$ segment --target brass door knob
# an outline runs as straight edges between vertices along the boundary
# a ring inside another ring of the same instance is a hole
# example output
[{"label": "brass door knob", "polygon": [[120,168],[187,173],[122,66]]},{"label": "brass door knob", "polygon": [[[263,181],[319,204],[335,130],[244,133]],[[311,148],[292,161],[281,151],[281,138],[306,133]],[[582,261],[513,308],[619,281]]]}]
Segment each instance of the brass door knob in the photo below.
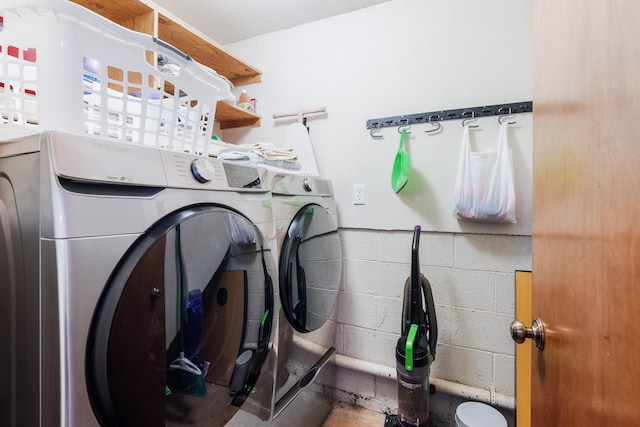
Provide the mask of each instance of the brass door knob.
[{"label": "brass door knob", "polygon": [[539,350],[544,350],[544,327],[542,322],[539,318],[534,319],[530,328],[525,327],[521,321],[515,319],[511,324],[510,329],[512,338],[516,343],[521,344],[528,338],[532,339]]}]

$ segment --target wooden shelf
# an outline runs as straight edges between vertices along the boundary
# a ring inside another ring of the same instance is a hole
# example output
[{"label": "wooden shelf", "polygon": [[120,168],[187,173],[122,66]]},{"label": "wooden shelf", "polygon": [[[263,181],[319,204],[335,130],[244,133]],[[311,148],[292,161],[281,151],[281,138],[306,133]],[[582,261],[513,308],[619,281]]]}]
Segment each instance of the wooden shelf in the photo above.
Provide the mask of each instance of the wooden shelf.
[{"label": "wooden shelf", "polygon": [[218,101],[216,109],[216,120],[219,121],[221,129],[225,129],[239,127],[256,126],[260,126],[261,122],[261,116],[255,114],[223,101]]},{"label": "wooden shelf", "polygon": [[172,45],[193,58],[198,62],[211,68],[231,81],[235,86],[239,86],[252,83],[257,83],[261,81],[261,73],[257,70],[242,62],[220,47],[214,45],[209,41],[185,27],[186,26],[162,14],[158,15],[158,38]]},{"label": "wooden shelf", "polygon": [[136,27],[134,29],[134,21],[141,17],[150,15],[153,19],[154,9],[148,5],[139,1],[125,0],[71,0],[75,3],[81,5],[90,10],[102,16],[127,28],[153,35],[157,35],[154,32],[146,31]]},{"label": "wooden shelf", "polygon": [[[235,86],[261,82],[261,72],[240,60],[206,37],[188,26],[177,18],[153,5],[150,1],[132,0],[71,0],[124,27],[156,37],[173,46],[192,57],[196,61],[212,69],[229,80]],[[221,129],[248,126],[259,126],[261,117],[223,102],[218,102],[215,119],[220,123]]]}]

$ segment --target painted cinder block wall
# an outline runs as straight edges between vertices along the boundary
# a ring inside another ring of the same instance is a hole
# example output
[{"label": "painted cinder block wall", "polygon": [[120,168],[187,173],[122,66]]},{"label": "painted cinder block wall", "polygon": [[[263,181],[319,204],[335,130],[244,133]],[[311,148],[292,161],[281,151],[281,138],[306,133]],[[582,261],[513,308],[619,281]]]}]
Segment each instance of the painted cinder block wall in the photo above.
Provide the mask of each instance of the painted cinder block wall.
[{"label": "painted cinder block wall", "polygon": [[[509,335],[509,326],[515,315],[515,271],[531,269],[531,237],[525,236],[421,232],[420,248],[421,272],[430,280],[436,306],[439,334],[437,355],[430,374],[434,377],[510,396],[515,396],[515,346]],[[351,229],[341,229],[344,271],[338,314],[339,329],[337,347],[338,353],[356,359],[395,368],[395,347],[399,334],[404,283],[410,272],[412,232]],[[367,392],[366,397],[375,399],[375,395]],[[348,390],[348,383],[338,387]],[[362,390],[375,390],[364,386]]]}]

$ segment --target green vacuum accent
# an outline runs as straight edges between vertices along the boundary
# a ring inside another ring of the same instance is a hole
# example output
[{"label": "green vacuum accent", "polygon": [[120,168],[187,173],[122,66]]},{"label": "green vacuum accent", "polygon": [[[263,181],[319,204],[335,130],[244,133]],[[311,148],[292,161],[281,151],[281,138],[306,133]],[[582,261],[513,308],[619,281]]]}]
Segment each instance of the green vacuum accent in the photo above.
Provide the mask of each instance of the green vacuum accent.
[{"label": "green vacuum accent", "polygon": [[412,324],[410,328],[406,343],[405,352],[405,368],[408,372],[413,370],[413,351],[414,343],[418,330],[418,324]]}]

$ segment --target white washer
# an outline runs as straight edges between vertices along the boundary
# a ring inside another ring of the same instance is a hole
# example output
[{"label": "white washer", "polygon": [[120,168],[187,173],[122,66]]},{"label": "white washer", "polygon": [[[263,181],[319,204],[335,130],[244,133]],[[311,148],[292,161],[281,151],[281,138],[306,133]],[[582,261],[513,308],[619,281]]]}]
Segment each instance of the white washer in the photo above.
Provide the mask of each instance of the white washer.
[{"label": "white washer", "polygon": [[[205,418],[217,425],[255,426],[272,424],[276,357],[272,347],[275,334],[276,265],[268,244],[275,236],[270,196],[264,169],[227,163],[170,151],[54,132],[0,143],[0,349],[0,426],[32,426],[193,425]],[[192,362],[210,365],[204,384],[206,398],[180,392],[179,387],[195,385],[197,377],[177,375],[168,368],[183,350]],[[252,356],[238,392],[230,397],[228,384],[233,375],[237,355],[252,349]]]},{"label": "white washer", "polygon": [[317,176],[271,172],[272,203],[277,239],[278,276],[281,306],[278,329],[278,366],[274,425],[281,427],[303,425],[307,427],[321,426],[332,407],[333,398],[322,393],[322,384],[333,386],[335,382],[335,371],[332,357],[335,351],[337,300],[342,271],[342,256],[338,232],[336,208],[331,181]]}]

